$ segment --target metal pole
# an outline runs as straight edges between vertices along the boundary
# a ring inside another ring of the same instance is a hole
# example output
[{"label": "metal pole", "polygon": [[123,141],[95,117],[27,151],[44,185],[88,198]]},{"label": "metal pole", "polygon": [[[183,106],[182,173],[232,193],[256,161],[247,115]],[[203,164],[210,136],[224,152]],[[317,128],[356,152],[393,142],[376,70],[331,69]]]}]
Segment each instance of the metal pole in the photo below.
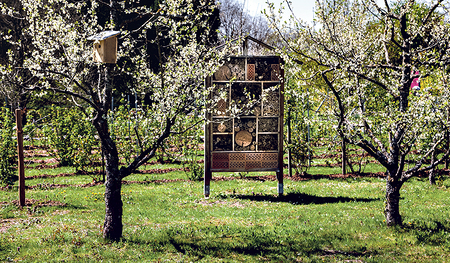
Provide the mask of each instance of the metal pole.
[{"label": "metal pole", "polygon": [[19,203],[20,207],[26,206],[25,205],[25,178],[24,165],[23,144],[23,140],[22,119],[22,110],[20,109],[16,109],[15,113],[16,113],[17,142],[18,155],[18,165],[19,187]]}]

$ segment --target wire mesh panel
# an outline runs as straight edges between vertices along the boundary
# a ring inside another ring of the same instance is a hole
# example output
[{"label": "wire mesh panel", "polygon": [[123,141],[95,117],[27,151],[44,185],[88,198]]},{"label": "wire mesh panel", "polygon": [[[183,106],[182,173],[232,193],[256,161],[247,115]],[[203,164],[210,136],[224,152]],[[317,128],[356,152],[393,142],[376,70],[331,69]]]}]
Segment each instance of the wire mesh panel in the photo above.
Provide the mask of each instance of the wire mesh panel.
[{"label": "wire mesh panel", "polygon": [[276,153],[263,153],[261,157],[261,167],[264,168],[274,168],[278,167],[278,154]]},{"label": "wire mesh panel", "polygon": [[229,169],[229,154],[227,153],[213,153],[212,156],[212,168],[215,169]]}]

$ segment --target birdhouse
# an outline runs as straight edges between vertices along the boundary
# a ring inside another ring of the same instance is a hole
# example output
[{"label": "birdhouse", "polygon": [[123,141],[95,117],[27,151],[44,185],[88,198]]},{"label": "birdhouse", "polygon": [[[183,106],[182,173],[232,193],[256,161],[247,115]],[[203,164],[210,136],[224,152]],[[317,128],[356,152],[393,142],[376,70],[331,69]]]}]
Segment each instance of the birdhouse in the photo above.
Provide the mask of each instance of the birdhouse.
[{"label": "birdhouse", "polygon": [[106,63],[116,63],[117,59],[117,37],[120,33],[120,31],[104,31],[92,36],[87,39],[88,40],[94,41],[93,57],[95,62]]}]

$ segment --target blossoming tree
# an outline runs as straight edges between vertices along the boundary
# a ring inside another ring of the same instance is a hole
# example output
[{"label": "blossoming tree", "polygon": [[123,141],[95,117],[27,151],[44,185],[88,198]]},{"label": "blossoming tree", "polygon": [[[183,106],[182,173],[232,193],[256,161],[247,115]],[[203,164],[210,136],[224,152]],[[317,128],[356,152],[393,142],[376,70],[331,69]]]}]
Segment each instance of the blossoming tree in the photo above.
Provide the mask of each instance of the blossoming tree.
[{"label": "blossoming tree", "polygon": [[[23,34],[30,42],[30,55],[25,57],[21,68],[15,68],[8,64],[0,65],[1,76],[9,76],[18,86],[34,91],[37,96],[50,92],[57,92],[69,98],[89,115],[97,131],[105,158],[105,167],[107,178],[105,184],[105,200],[106,212],[103,233],[104,237],[111,240],[120,240],[123,231],[121,189],[122,179],[129,175],[154,156],[156,151],[169,136],[181,132],[182,117],[194,110],[201,110],[205,92],[203,82],[206,77],[214,72],[221,62],[222,54],[207,45],[215,30],[210,30],[212,13],[215,8],[213,1],[167,0],[162,3],[157,12],[148,6],[135,4],[129,1],[110,0],[107,6],[104,1],[31,0],[20,0],[20,5],[10,6],[6,4],[1,4],[1,15],[25,20],[27,25],[23,30]],[[120,166],[119,159],[120,149],[111,133],[108,116],[111,109],[111,100],[116,82],[124,83],[128,89],[138,93],[149,93],[151,101],[141,121],[147,128],[146,133],[139,133],[136,129],[136,136],[139,140],[139,150],[127,164]],[[117,64],[106,64],[94,63],[92,59],[92,42],[86,41],[88,37],[105,30],[120,30]],[[156,48],[157,66],[151,65],[148,50],[151,46]],[[32,77],[24,79],[11,78],[17,71],[27,71]],[[20,42],[11,43],[14,48],[20,48]],[[98,10],[108,10],[108,17]],[[107,20],[105,24],[99,23],[101,19]],[[148,34],[152,30],[155,34]]]},{"label": "blossoming tree", "polygon": [[[346,142],[360,147],[386,168],[386,200],[385,215],[387,225],[400,225],[402,221],[399,209],[401,187],[410,178],[433,169],[450,155],[446,143],[449,125],[448,118],[448,105],[449,93],[447,67],[450,61],[450,41],[447,4],[444,0],[436,0],[426,4],[415,0],[397,1],[383,1],[380,6],[376,0],[358,0],[354,1],[340,0],[316,1],[316,18],[311,26],[294,17],[284,28],[279,26],[274,6],[270,5],[267,14],[287,46],[283,54],[302,84],[319,77],[334,97],[333,107],[328,108],[328,116],[334,116],[336,130]],[[412,83],[417,79],[428,83],[412,90]],[[299,59],[306,63],[300,65]],[[439,155],[437,149],[443,149]]]}]

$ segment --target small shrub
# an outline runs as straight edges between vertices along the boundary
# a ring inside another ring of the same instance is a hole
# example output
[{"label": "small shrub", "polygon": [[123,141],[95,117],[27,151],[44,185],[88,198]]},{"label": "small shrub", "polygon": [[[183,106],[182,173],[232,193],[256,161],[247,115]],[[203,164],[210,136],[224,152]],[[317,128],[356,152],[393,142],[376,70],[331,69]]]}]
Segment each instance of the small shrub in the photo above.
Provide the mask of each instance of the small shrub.
[{"label": "small shrub", "polygon": [[171,143],[173,143],[177,149],[181,152],[182,162],[186,175],[189,180],[197,181],[203,179],[204,171],[204,164],[198,162],[198,153],[201,151],[200,146],[202,142],[202,137],[201,139],[202,131],[198,116],[193,115],[189,115],[184,118],[184,125],[180,125],[179,130],[184,131],[177,136],[172,137]]},{"label": "small shrub", "polygon": [[6,108],[1,109],[0,122],[1,120],[0,126],[1,130],[0,131],[1,138],[0,147],[0,185],[11,185],[17,180],[16,169],[16,142],[13,138],[14,134],[14,126],[13,117],[10,113],[10,110]]},{"label": "small shrub", "polygon": [[92,124],[86,119],[80,118],[84,114],[75,108],[68,108],[52,107],[49,120],[50,122],[44,125],[43,131],[46,138],[47,144],[50,148],[49,153],[57,159],[61,166],[70,166],[75,167],[78,173],[84,173],[92,175],[96,181],[100,180],[92,173],[95,169],[95,163],[100,158],[98,153],[94,154],[94,149],[98,148],[98,142],[95,138],[95,130]]}]

